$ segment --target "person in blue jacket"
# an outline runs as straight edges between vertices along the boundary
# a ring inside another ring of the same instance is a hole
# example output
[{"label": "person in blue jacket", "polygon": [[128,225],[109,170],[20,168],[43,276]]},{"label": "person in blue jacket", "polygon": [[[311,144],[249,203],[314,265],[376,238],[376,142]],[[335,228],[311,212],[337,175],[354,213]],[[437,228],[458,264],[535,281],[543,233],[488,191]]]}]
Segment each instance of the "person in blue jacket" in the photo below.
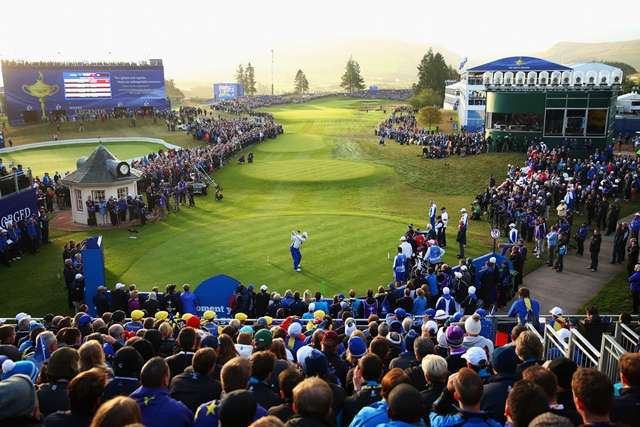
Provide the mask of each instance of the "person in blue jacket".
[{"label": "person in blue jacket", "polygon": [[169,382],[169,367],[164,359],[160,357],[154,357],[147,362],[143,367],[140,374],[141,386],[130,395],[139,405],[142,417],[142,423],[147,427],[191,427],[193,424],[193,413],[182,403],[170,397],[168,388]]},{"label": "person in blue jacket", "polygon": [[[483,390],[483,381],[477,373],[469,368],[462,368],[456,373],[449,376],[447,387],[443,391],[441,395],[434,403],[433,410],[429,415],[431,427],[477,427],[501,427],[500,423],[492,419],[489,414],[481,410],[480,406]],[[451,412],[452,408],[456,408],[457,412],[452,414]],[[454,406],[457,401],[460,406]]]},{"label": "person in blue jacket", "polygon": [[530,297],[530,292],[528,288],[523,287],[518,290],[519,299],[513,302],[513,303],[507,314],[510,317],[517,317],[520,325],[524,325],[527,323],[531,323],[537,326],[539,322],[540,305],[538,301]]},{"label": "person in blue jacket", "polygon": [[381,400],[361,409],[353,419],[349,427],[376,427],[377,425],[386,423],[390,421],[388,414],[389,405],[387,400],[392,390],[401,383],[409,383],[409,377],[405,374],[403,370],[399,368],[394,368],[385,374],[381,382]]},{"label": "person in blue jacket", "polygon": [[198,305],[198,297],[194,293],[190,292],[190,287],[187,283],[183,287],[183,291],[180,295],[181,305],[182,303],[182,313],[197,314],[196,306]]},{"label": "person in blue jacket", "polygon": [[388,414],[390,419],[388,422],[380,424],[379,426],[390,427],[407,427],[424,426],[423,415],[423,408],[421,394],[416,388],[408,384],[400,384],[393,389],[388,398],[389,402]]},{"label": "person in blue jacket", "polygon": [[629,276],[628,280],[630,287],[630,291],[632,296],[633,306],[633,314],[640,314],[640,264],[636,264],[634,268],[634,273],[630,276]]}]

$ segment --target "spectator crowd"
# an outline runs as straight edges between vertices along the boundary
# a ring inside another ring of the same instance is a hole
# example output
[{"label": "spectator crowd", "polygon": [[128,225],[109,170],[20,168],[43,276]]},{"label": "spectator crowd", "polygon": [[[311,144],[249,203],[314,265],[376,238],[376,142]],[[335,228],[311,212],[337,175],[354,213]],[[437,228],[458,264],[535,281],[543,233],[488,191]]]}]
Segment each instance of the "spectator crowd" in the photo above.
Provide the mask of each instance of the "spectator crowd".
[{"label": "spectator crowd", "polygon": [[384,145],[385,139],[390,139],[401,145],[417,145],[422,146],[422,154],[423,158],[437,159],[457,155],[461,156],[481,154],[487,151],[488,147],[484,137],[484,132],[464,132],[448,134],[439,131],[437,127],[433,130],[419,127],[415,115],[415,111],[410,107],[401,106],[395,109],[389,118],[379,124],[375,131],[375,133],[379,140],[380,145]]}]

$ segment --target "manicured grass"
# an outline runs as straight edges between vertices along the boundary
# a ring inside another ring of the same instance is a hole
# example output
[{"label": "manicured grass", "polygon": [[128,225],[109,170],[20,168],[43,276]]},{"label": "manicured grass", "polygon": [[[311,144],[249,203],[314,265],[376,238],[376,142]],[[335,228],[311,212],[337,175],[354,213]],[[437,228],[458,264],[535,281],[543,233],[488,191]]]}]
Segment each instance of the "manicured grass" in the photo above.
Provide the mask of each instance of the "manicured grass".
[{"label": "manicured grass", "polygon": [[[62,175],[66,172],[75,170],[77,159],[83,156],[89,156],[98,144],[77,144],[38,148],[28,150],[2,154],[3,162],[8,163],[20,164],[31,169],[35,176],[42,176],[45,172],[49,172],[53,176],[54,171],[59,171]],[[165,149],[160,145],[147,142],[135,141],[125,142],[108,142],[102,143],[118,158],[124,160],[139,157],[160,149]]]},{"label": "manicured grass", "polygon": [[[319,289],[330,295],[353,288],[362,293],[368,288],[389,283],[392,278],[391,259],[408,224],[425,227],[429,199],[433,198],[450,212],[449,244],[445,258],[449,263],[456,263],[455,225],[462,207],[469,207],[474,196],[483,189],[490,174],[503,179],[506,164],[524,160],[521,154],[489,154],[476,157],[426,160],[419,157],[420,147],[398,145],[391,142],[382,148],[373,134],[374,126],[386,116],[382,112],[361,112],[362,101],[331,97],[307,104],[281,106],[269,109],[284,126],[285,135],[251,148],[255,155],[255,164],[236,165],[234,161],[213,177],[224,187],[224,201],[215,203],[212,196],[196,198],[196,209],[184,208],[164,221],[144,226],[133,240],[125,229],[103,232],[108,286],[120,281],[146,289],[171,283],[197,283],[214,274],[228,274],[246,283],[267,284],[273,289]],[[0,267],[3,297],[0,301],[0,315],[11,315],[23,309],[36,314],[65,310],[65,297],[60,278],[62,247],[68,239],[83,239],[89,233],[55,233],[53,243],[36,256],[28,256],[8,269]],[[467,256],[478,256],[490,250],[489,227],[486,222],[470,222]],[[295,229],[308,230],[310,237],[303,247],[302,273],[292,271],[289,249],[289,233]]]},{"label": "manicured grass", "polygon": [[619,313],[623,312],[632,313],[632,300],[627,279],[627,275],[626,270],[612,277],[610,281],[605,284],[588,303],[584,305],[583,310],[592,305],[596,307],[600,313]]}]

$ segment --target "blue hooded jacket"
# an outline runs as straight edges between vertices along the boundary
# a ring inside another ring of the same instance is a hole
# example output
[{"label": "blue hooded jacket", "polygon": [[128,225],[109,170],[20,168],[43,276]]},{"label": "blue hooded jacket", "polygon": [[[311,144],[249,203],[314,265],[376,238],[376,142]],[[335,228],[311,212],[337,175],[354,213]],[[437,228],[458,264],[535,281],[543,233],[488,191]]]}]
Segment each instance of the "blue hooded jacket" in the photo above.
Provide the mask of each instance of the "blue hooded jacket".
[{"label": "blue hooded jacket", "polygon": [[155,388],[139,387],[129,397],[135,399],[140,408],[142,416],[142,423],[147,427],[191,427],[193,423],[193,413],[181,402],[169,397],[169,390],[166,388]]},{"label": "blue hooded jacket", "polygon": [[349,427],[374,427],[380,424],[387,423],[390,421],[387,414],[388,406],[387,401],[381,400],[374,403],[369,406],[362,408],[353,419]]}]

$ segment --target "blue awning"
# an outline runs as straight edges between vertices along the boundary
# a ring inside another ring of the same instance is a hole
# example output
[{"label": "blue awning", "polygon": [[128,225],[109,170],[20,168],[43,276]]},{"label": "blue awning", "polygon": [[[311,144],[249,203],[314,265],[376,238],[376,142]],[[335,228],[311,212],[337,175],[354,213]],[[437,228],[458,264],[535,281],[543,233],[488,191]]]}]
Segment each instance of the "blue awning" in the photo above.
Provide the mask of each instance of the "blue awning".
[{"label": "blue awning", "polygon": [[521,71],[569,71],[573,70],[569,67],[542,59],[533,57],[521,56],[510,57],[504,58],[481,65],[466,70],[468,72]]}]

